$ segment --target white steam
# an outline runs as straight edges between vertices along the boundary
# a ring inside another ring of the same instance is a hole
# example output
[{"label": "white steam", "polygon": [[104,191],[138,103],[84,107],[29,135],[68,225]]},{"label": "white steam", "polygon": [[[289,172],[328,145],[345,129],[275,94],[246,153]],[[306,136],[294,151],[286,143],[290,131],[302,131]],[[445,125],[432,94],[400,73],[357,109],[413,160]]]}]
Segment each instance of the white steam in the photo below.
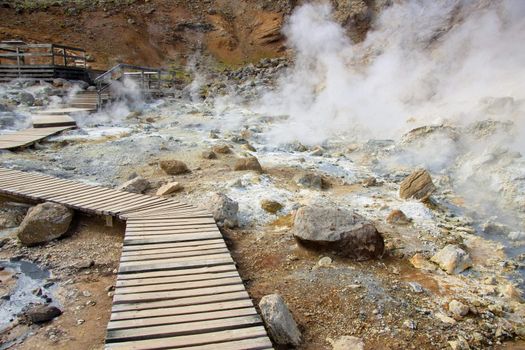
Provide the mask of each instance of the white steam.
[{"label": "white steam", "polygon": [[[484,2],[454,0],[420,1],[400,1],[383,10],[364,41],[359,44],[351,43],[342,27],[332,21],[331,7],[326,4],[305,4],[293,13],[284,29],[290,47],[295,51],[296,65],[281,79],[277,89],[265,95],[258,103],[258,110],[271,115],[289,115],[288,122],[275,128],[272,135],[280,142],[300,141],[307,144],[319,143],[331,137],[342,135],[363,139],[372,138],[396,138],[403,132],[424,124],[445,122],[453,124],[460,124],[488,118],[513,121],[523,128],[525,89],[525,47],[522,43],[525,32],[525,2],[518,0]],[[504,98],[509,102],[508,106],[490,111],[491,105]]]}]

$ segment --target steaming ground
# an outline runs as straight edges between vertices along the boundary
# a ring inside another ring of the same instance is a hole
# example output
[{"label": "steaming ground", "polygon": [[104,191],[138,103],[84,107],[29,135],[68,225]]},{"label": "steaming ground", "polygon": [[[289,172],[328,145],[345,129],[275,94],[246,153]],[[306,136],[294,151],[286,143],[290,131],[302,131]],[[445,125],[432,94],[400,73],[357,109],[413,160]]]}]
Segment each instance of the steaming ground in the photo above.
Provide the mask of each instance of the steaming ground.
[{"label": "steaming ground", "polygon": [[[472,2],[468,1],[402,1],[384,9],[363,43],[353,45],[339,26],[331,21],[331,8],[325,5],[306,5],[295,10],[284,32],[296,54],[295,60],[269,60],[220,75],[203,73],[177,97],[145,103],[130,84],[119,87],[125,98],[98,114],[75,116],[81,128],[52,138],[30,150],[0,153],[1,165],[114,187],[139,174],[149,180],[151,195],[164,183],[177,180],[185,190],[172,196],[200,206],[215,192],[222,192],[239,203],[240,229],[224,230],[250,294],[255,300],[274,291],[283,295],[305,335],[304,349],[331,349],[329,339],[351,334],[363,339],[367,349],[405,349],[410,346],[425,349],[496,349],[500,343],[525,336],[525,310],[521,293],[524,287],[525,231],[524,223],[525,165],[522,155],[524,103],[524,49],[517,43],[525,31],[525,7],[521,1]],[[298,248],[291,234],[294,211],[304,204],[322,204],[354,210],[372,220],[385,237],[388,252],[383,260],[358,263],[333,256],[330,267],[319,267],[321,255]],[[50,106],[58,100],[45,84],[31,86],[15,85],[0,88],[0,95],[17,105],[0,113],[3,131],[26,127],[31,110],[21,101],[28,95]],[[438,189],[428,204],[399,198],[399,183],[419,166],[429,170]],[[459,275],[448,275],[427,260],[449,243],[465,248],[473,260],[473,267]],[[157,165],[162,159],[182,159],[191,169],[190,175],[166,176]],[[236,158],[254,154],[265,169],[263,174],[233,171]],[[303,188],[295,180],[306,173],[322,177],[323,189]],[[393,209],[401,209],[413,222],[403,226],[386,223],[386,218]],[[470,308],[465,317],[453,317],[448,308],[451,300],[459,300]],[[228,145],[233,151],[210,160],[200,155],[217,145]],[[260,207],[263,200],[277,201],[284,207],[274,215]]]}]

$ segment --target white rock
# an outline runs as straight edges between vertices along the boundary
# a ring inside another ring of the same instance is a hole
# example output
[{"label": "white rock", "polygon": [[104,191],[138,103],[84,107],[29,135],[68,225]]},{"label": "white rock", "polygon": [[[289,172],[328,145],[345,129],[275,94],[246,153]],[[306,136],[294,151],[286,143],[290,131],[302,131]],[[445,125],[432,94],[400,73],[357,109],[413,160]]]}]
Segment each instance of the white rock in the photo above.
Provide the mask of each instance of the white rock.
[{"label": "white rock", "polygon": [[329,257],[324,257],[320,259],[317,264],[318,264],[319,267],[329,267],[332,263],[332,259]]},{"label": "white rock", "polygon": [[138,176],[124,183],[116,189],[123,191],[134,193],[142,193],[148,189],[150,185],[148,180],[142,177]]},{"label": "white rock", "polygon": [[455,316],[458,317],[462,317],[466,315],[469,311],[469,307],[462,303],[456,300],[452,300],[449,304],[448,307],[449,311]]},{"label": "white rock", "polygon": [[332,345],[332,350],[364,350],[364,342],[359,338],[352,336],[343,336],[334,341],[330,341]]},{"label": "white rock", "polygon": [[232,228],[238,226],[238,203],[234,201],[225,195],[220,193],[214,193],[211,197],[207,202],[206,205],[213,215],[218,225]]},{"label": "white rock", "polygon": [[470,257],[464,250],[459,247],[455,245],[448,245],[435,254],[430,260],[439,265],[443,270],[450,274],[457,274],[471,267],[472,267],[472,261]]},{"label": "white rock", "polygon": [[277,294],[271,294],[263,297],[259,303],[259,307],[261,311],[262,317],[268,328],[274,342],[280,345],[289,345],[298,346],[302,340],[302,336],[293,317],[281,296]]},{"label": "white rock", "polygon": [[162,186],[157,190],[156,195],[159,196],[168,195],[182,190],[183,186],[178,182],[172,182]]}]

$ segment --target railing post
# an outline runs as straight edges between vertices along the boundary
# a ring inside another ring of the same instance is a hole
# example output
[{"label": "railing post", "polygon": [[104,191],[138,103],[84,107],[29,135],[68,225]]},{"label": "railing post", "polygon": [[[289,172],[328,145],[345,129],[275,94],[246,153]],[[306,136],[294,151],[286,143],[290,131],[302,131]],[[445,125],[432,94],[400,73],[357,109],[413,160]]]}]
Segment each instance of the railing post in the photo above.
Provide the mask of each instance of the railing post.
[{"label": "railing post", "polygon": [[20,53],[18,45],[16,48],[17,59],[17,63],[18,77],[19,78],[21,77],[21,73],[20,60]]},{"label": "railing post", "polygon": [[55,57],[54,48],[54,44],[51,44],[51,63],[54,67],[55,63]]},{"label": "railing post", "polygon": [[63,51],[64,67],[65,65],[67,68],[67,59],[66,50],[65,48],[62,49]]}]

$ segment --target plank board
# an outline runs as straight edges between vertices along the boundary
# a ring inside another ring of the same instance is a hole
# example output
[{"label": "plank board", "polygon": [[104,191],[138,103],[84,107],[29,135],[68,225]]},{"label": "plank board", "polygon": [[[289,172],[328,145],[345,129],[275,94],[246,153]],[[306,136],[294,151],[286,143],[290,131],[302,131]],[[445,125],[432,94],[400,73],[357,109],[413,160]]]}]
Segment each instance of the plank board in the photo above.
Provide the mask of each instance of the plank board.
[{"label": "plank board", "polygon": [[0,149],[12,149],[17,148],[24,147],[28,146],[48,137],[58,133],[72,128],[72,126],[62,126],[60,127],[48,127],[44,128],[28,129],[7,134],[0,135]]},{"label": "plank board", "polygon": [[[50,176],[0,168],[0,193],[59,203],[83,211],[117,216],[125,219],[127,224],[114,293],[110,321],[107,328],[106,349],[271,349],[272,345],[242,281],[222,235],[210,214],[192,206],[161,197],[134,194],[80,183],[64,179],[57,179]],[[0,145],[46,133],[41,131],[28,130],[9,140],[0,141]]]}]

